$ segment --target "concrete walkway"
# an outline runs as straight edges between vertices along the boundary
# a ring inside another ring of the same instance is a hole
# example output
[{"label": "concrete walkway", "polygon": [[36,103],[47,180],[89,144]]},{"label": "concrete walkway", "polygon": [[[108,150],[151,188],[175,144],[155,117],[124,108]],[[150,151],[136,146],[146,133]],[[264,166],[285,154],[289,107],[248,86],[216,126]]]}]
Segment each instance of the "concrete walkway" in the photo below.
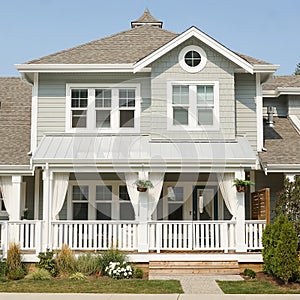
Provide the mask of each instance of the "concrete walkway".
[{"label": "concrete walkway", "polygon": [[215,280],[228,280],[230,281],[243,280],[242,276],[236,275],[201,275],[193,274],[191,275],[150,275],[149,279],[152,280],[156,279],[161,280],[159,279],[166,280],[178,280],[180,281],[185,294],[223,294],[222,290],[221,290]]}]

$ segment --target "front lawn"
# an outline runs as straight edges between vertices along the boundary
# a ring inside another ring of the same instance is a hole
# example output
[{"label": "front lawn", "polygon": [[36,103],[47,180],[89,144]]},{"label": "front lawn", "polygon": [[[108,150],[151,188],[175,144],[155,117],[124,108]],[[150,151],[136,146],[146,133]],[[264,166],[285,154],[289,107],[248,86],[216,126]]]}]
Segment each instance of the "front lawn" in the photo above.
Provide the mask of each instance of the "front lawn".
[{"label": "front lawn", "polygon": [[40,281],[42,280],[27,280],[25,279],[16,281],[8,280],[0,280],[0,292],[29,293],[104,293],[108,294],[117,293],[146,294],[161,294],[184,293],[178,280],[137,280],[133,279],[127,280],[118,280],[107,278],[101,279],[89,278],[85,280],[56,279]]}]

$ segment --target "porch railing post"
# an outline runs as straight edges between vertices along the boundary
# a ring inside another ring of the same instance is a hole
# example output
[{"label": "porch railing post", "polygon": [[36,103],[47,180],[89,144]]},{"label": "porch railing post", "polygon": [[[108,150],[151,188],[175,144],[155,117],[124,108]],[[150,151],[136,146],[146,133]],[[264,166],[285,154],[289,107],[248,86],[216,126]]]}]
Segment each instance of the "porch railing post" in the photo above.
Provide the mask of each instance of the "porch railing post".
[{"label": "porch railing post", "polygon": [[228,253],[229,239],[229,232],[228,223],[223,223],[222,226],[222,238],[221,243],[223,250],[224,248],[224,253]]},{"label": "porch railing post", "polygon": [[36,221],[35,228],[36,232],[35,233],[35,241],[36,255],[39,256],[37,255],[41,252],[42,248],[42,230],[41,232],[42,228],[42,221]]},{"label": "porch railing post", "polygon": [[162,243],[162,225],[161,223],[157,223],[156,226],[156,241],[157,253],[161,253],[160,252],[162,246],[161,241]]},{"label": "porch railing post", "polygon": [[9,223],[7,222],[3,222],[1,228],[1,239],[3,255],[4,258],[7,258],[8,243],[8,233]]},{"label": "porch railing post", "polygon": [[139,195],[139,215],[138,222],[139,220],[138,229],[138,252],[149,252],[148,230],[148,193],[146,192],[140,192]]}]

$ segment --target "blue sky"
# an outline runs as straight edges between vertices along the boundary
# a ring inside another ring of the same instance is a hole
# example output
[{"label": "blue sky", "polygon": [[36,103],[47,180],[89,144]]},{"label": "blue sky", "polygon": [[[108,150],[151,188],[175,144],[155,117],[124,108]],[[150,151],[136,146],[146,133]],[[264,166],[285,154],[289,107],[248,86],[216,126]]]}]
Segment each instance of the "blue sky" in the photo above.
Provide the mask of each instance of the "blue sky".
[{"label": "blue sky", "polygon": [[0,37],[1,43],[0,54],[0,76],[14,76],[19,75],[13,64],[22,63],[37,58],[93,40],[101,38],[130,28],[130,21],[137,19],[144,11],[147,6],[153,16],[160,20],[164,21],[164,29],[179,33],[194,25],[232,50],[270,62],[282,65],[276,74],[292,74],[300,58],[299,20],[300,0],[292,0],[279,1],[271,0],[186,0],[182,1],[174,0],[112,0],[108,1],[92,0],[2,0],[0,4]]}]

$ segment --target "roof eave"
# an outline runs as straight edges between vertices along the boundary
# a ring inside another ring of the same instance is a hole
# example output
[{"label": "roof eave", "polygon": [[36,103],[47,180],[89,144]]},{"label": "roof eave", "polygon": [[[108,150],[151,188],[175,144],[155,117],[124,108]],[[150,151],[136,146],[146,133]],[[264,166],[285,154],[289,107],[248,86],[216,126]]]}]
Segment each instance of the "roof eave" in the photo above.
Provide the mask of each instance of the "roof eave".
[{"label": "roof eave", "polygon": [[282,95],[300,95],[300,87],[278,87],[272,90],[263,90],[263,97],[267,98],[273,97],[278,97]]},{"label": "roof eave", "polygon": [[[15,66],[20,73],[33,73],[37,72],[42,73],[58,73],[62,72],[67,73],[74,72],[78,73],[85,72],[123,72],[132,73],[134,72],[134,68],[132,63],[128,64],[16,64]],[[151,68],[143,68],[138,72],[151,72]]]},{"label": "roof eave", "polygon": [[173,49],[187,40],[192,37],[195,37],[203,42],[218,52],[223,55],[243,69],[250,74],[254,74],[253,66],[248,62],[244,59],[233,52],[219,43],[215,40],[199,30],[195,27],[191,27],[191,28],[184,32],[178,36],[146,57],[139,61],[134,64],[134,73],[138,72],[142,69]]},{"label": "roof eave", "polygon": [[281,66],[277,64],[255,64],[254,63],[253,68],[254,73],[275,73],[278,69]]}]

